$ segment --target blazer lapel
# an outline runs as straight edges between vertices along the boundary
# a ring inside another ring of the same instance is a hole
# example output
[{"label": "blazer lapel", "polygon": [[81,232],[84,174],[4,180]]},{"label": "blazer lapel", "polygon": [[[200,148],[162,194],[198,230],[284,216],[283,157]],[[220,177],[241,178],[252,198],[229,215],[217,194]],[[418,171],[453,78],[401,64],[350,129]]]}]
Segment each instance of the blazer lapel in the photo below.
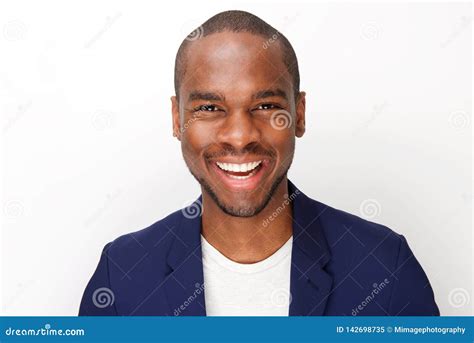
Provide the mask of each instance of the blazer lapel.
[{"label": "blazer lapel", "polygon": [[180,316],[206,316],[204,292],[204,285],[201,243],[201,210],[202,197],[199,197],[195,202],[188,207],[182,210],[183,214],[176,232],[174,241],[171,245],[167,260],[171,272],[167,275],[164,287],[171,315]]},{"label": "blazer lapel", "polygon": [[289,196],[294,197],[293,204],[293,240],[292,261],[290,283],[291,300],[289,314],[291,316],[316,316],[323,315],[331,289],[333,281],[332,276],[325,271],[324,267],[330,259],[330,252],[319,219],[326,209],[325,207],[306,196],[300,191],[289,181]]}]

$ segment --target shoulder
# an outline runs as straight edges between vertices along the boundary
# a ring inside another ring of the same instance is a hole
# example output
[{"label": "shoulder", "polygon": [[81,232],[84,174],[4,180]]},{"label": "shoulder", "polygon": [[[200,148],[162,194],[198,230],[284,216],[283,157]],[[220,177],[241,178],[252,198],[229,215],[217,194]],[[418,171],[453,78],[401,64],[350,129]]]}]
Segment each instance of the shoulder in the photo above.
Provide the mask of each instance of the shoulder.
[{"label": "shoulder", "polygon": [[315,200],[311,199],[312,205],[315,206],[320,214],[319,220],[330,250],[333,259],[337,262],[342,262],[348,268],[353,267],[360,262],[371,262],[380,264],[390,269],[395,267],[401,250],[407,245],[406,239],[400,234],[385,225],[370,221],[353,214],[335,208]]},{"label": "shoulder", "polygon": [[[338,296],[343,297],[347,294],[354,296],[357,303],[367,298],[367,290],[379,289],[388,286],[391,291],[378,293],[377,302],[383,306],[385,314],[396,315],[439,315],[433,292],[426,274],[410,248],[404,236],[394,231],[388,227],[314,201],[313,205],[317,207],[320,214],[320,222],[327,241],[331,256],[331,261],[328,267],[334,277]],[[379,313],[379,309],[375,308],[375,312],[366,310],[364,314]]]},{"label": "shoulder", "polygon": [[115,239],[107,244],[105,249],[110,260],[135,262],[140,258],[147,255],[160,255],[164,256],[167,252],[173,240],[176,235],[182,219],[182,211],[178,210],[159,220],[145,228],[119,236]]},{"label": "shoulder", "polygon": [[382,244],[398,247],[402,243],[403,236],[399,234],[387,226],[362,218],[358,216],[313,200],[322,212],[320,219],[329,244],[335,244],[337,240],[343,239],[345,236],[352,237],[349,241],[360,246],[376,247],[377,245]]}]

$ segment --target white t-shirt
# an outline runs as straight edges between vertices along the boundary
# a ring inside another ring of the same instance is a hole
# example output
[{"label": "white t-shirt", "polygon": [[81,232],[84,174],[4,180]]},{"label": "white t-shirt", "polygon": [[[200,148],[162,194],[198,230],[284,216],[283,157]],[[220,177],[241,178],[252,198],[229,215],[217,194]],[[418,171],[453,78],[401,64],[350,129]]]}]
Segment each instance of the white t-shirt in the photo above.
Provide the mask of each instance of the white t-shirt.
[{"label": "white t-shirt", "polygon": [[243,264],[235,262],[227,258],[216,249],[201,235],[203,263],[205,302],[207,316],[289,316],[289,304],[291,303],[290,288],[291,255],[293,236],[283,246],[272,255],[264,260],[251,264]]}]

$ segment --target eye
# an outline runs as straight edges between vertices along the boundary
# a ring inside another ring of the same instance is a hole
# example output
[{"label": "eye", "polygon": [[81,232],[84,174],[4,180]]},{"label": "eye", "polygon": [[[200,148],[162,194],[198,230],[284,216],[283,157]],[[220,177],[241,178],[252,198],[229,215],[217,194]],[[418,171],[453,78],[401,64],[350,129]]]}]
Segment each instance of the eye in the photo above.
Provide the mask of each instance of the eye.
[{"label": "eye", "polygon": [[195,108],[194,107],[194,111],[199,112],[213,112],[221,110],[216,106],[214,105],[201,105]]},{"label": "eye", "polygon": [[257,107],[256,109],[259,110],[265,110],[280,109],[281,107],[274,104],[268,103],[264,104],[262,104]]}]

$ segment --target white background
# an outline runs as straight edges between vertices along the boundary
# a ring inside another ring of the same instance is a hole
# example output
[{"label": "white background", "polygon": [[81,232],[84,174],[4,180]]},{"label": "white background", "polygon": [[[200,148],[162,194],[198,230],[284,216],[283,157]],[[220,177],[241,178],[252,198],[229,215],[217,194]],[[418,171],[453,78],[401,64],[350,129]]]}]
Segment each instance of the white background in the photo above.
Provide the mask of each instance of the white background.
[{"label": "white background", "polygon": [[0,7],[0,89],[3,143],[3,161],[2,309],[4,315],[76,315],[84,288],[96,266],[103,246],[118,236],[145,227],[194,200],[201,191],[183,163],[178,142],[172,136],[169,96],[173,95],[173,68],[175,53],[184,36],[206,19],[221,10],[240,9],[251,11],[284,33],[294,46],[299,59],[302,87],[307,93],[307,134],[298,141],[290,178],[306,194],[329,205],[381,223],[406,236],[410,245],[431,281],[442,315],[472,315],[472,254],[471,127],[471,44],[472,12],[469,4],[430,3],[368,4],[305,4],[301,3],[197,1],[191,3],[151,1],[9,1]]}]

